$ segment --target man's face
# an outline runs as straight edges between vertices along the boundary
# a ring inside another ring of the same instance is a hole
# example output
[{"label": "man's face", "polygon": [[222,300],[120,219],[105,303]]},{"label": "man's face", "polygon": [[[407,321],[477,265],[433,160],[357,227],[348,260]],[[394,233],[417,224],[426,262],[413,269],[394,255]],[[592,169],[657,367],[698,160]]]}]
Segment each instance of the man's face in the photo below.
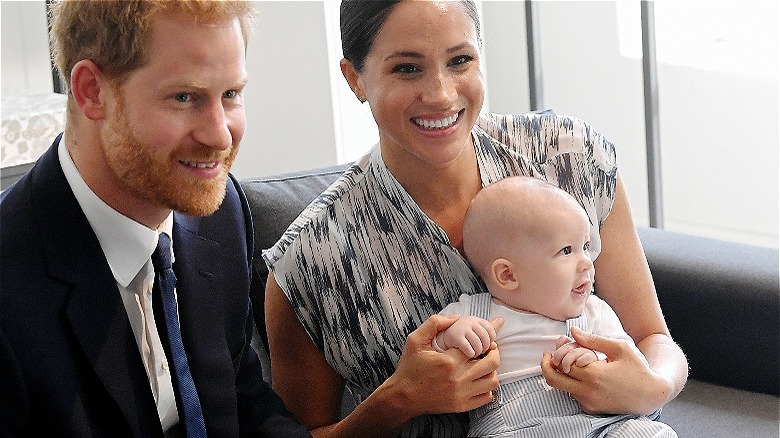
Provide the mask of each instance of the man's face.
[{"label": "man's face", "polygon": [[220,205],[225,193],[226,178],[245,129],[245,119],[242,91],[246,82],[245,45],[238,20],[209,23],[196,23],[194,18],[179,14],[169,14],[154,18],[152,25],[148,62],[133,72],[121,86],[112,88],[115,100],[101,133],[103,150],[110,170],[130,194],[142,202],[195,215],[212,214]]}]

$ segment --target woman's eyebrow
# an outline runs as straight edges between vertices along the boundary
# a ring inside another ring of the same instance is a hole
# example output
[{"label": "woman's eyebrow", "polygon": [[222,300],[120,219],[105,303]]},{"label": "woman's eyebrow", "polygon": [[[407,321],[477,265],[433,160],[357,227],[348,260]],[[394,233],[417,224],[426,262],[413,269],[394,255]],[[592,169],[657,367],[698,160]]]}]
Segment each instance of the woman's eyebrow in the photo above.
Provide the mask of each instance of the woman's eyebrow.
[{"label": "woman's eyebrow", "polygon": [[[393,52],[384,58],[385,61],[395,58],[401,57],[402,58],[411,58],[420,59],[424,57],[424,55],[418,52],[412,51],[407,51],[403,50],[401,51]],[[448,53],[452,53],[460,51],[464,49],[472,47],[471,43],[465,42],[447,49],[446,52]]]},{"label": "woman's eyebrow", "polygon": [[472,46],[467,41],[456,46],[447,49],[447,53],[451,53],[460,51],[467,48],[469,48]]},{"label": "woman's eyebrow", "polygon": [[413,58],[420,59],[424,57],[421,53],[412,51],[397,51],[399,52],[394,52],[384,58],[385,61],[395,58]]}]

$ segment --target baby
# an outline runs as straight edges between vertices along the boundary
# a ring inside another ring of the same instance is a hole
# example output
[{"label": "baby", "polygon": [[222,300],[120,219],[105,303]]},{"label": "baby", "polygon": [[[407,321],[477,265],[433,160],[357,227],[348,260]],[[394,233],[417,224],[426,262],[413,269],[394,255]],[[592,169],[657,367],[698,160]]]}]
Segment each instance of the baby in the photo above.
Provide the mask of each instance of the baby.
[{"label": "baby", "polygon": [[[509,177],[483,188],[471,203],[465,220],[463,234],[464,252],[470,263],[486,284],[489,294],[462,295],[458,301],[447,306],[441,313],[465,315],[434,339],[434,347],[440,350],[457,348],[471,358],[485,353],[495,342],[501,354],[501,364],[498,371],[500,385],[494,402],[470,412],[471,423],[469,436],[517,437],[522,436],[587,437],[617,436],[646,437],[677,437],[676,433],[667,425],[638,415],[588,415],[566,392],[549,387],[541,373],[541,359],[544,351],[552,351],[560,372],[568,373],[573,366],[584,367],[595,361],[605,359],[604,355],[578,345],[570,337],[572,327],[603,336],[625,340],[635,347],[632,339],[624,330],[615,312],[600,298],[592,295],[595,272],[590,252],[590,222],[585,210],[570,194],[542,180],[528,177]],[[498,334],[487,320],[502,317],[505,321]]]}]

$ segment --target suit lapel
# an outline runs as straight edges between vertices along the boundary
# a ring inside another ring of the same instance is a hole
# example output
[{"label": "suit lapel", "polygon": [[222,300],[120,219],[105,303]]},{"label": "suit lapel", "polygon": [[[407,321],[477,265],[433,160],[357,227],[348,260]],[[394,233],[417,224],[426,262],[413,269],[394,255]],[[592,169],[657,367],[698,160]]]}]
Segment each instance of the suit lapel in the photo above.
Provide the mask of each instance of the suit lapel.
[{"label": "suit lapel", "polygon": [[51,276],[72,286],[66,310],[66,315],[78,344],[102,385],[114,400],[136,435],[148,435],[154,432],[162,432],[148,379],[117,286],[96,236],[78,204],[59,165],[56,139],[54,144],[36,164],[33,177],[33,207],[38,218],[43,218],[39,225],[45,249],[48,269]]},{"label": "suit lapel", "polygon": [[222,297],[224,278],[219,243],[199,235],[201,219],[175,213],[174,218],[173,240],[175,259],[173,267],[177,278],[177,298],[182,337],[190,368],[201,403],[207,428],[210,432],[225,426],[220,424],[226,418],[234,418],[237,403],[234,392],[229,391],[235,384],[231,356],[225,337],[225,321]]}]

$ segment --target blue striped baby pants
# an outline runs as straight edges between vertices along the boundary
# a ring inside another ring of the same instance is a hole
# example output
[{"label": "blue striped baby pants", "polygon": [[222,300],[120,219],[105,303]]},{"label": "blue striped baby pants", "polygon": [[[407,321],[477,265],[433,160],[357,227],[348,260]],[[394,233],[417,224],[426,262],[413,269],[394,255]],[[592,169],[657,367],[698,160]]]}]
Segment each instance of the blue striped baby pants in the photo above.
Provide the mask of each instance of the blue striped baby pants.
[{"label": "blue striped baby pants", "polygon": [[[578,402],[570,397],[568,393],[549,386],[543,376],[537,375],[501,385],[496,392],[496,401],[469,412],[470,424],[469,437],[481,437],[524,438],[528,437],[549,438],[574,438],[619,437],[631,438],[662,437],[676,438],[677,434],[666,424],[651,420],[649,416],[626,415],[591,415],[583,412]],[[488,311],[491,297],[487,294],[479,294],[473,297],[471,315],[489,319]],[[573,325],[587,331],[587,319],[584,315],[567,321],[567,335]],[[652,416],[657,417],[658,411]]]}]

